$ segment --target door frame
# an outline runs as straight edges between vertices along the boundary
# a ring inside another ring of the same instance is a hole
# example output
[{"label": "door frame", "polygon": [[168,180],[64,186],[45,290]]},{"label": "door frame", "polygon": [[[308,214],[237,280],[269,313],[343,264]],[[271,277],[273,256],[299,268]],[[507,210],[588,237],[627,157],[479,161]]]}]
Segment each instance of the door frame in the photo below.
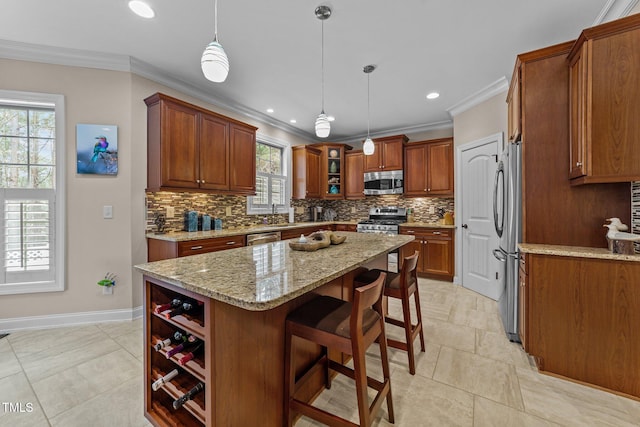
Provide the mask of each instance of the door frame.
[{"label": "door frame", "polygon": [[453,284],[462,285],[461,279],[463,270],[463,247],[462,230],[461,226],[463,217],[461,196],[462,192],[462,152],[474,149],[480,146],[495,143],[495,155],[499,157],[504,148],[504,132],[499,132],[489,136],[460,145],[456,147],[455,168],[454,187],[456,190],[454,196],[454,209],[456,221],[455,246],[455,272]]}]

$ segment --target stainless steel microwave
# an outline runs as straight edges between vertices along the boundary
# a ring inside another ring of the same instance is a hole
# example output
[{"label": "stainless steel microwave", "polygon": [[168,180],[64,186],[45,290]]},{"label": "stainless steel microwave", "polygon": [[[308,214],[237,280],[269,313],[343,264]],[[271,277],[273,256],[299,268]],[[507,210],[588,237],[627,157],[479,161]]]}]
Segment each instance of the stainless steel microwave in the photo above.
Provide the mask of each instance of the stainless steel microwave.
[{"label": "stainless steel microwave", "polygon": [[395,170],[393,171],[372,172],[364,173],[364,194],[367,195],[402,194],[403,192],[403,170]]}]

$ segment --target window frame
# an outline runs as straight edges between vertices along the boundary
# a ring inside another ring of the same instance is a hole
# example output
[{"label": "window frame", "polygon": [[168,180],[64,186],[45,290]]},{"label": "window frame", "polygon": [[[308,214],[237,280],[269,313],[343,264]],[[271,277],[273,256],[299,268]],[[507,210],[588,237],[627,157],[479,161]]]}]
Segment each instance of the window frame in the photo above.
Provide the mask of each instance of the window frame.
[{"label": "window frame", "polygon": [[[53,203],[54,226],[53,231],[53,243],[51,247],[53,262],[52,267],[54,271],[53,280],[41,281],[29,281],[14,283],[0,283],[0,295],[8,295],[44,292],[57,292],[64,291],[66,287],[66,190],[65,175],[66,171],[65,152],[66,137],[65,120],[65,95],[31,92],[0,90],[0,105],[7,106],[13,105],[21,107],[37,107],[46,104],[52,106],[55,113],[55,154],[56,158],[55,169],[55,179]],[[20,189],[20,193],[28,194],[31,189]],[[0,235],[4,246],[4,230]],[[33,189],[34,195],[43,189]],[[6,271],[2,271],[2,278],[6,276]]]},{"label": "window frame", "polygon": [[[260,143],[273,146],[282,149],[282,174],[285,178],[285,203],[281,205],[276,205],[276,214],[288,214],[291,202],[291,146],[289,143],[263,134],[257,133],[256,136],[256,144]],[[247,215],[258,215],[273,214],[271,205],[264,207],[261,205],[257,206],[253,204],[253,200],[254,196],[247,196]],[[255,173],[257,178],[258,174],[256,165]]]}]

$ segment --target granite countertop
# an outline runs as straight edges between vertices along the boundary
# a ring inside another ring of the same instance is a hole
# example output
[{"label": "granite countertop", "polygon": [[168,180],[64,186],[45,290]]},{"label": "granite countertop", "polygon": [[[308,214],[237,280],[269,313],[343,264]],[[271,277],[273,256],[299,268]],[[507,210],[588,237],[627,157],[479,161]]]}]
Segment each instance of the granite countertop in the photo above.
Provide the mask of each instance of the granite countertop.
[{"label": "granite countertop", "polygon": [[219,230],[203,231],[190,232],[184,231],[176,231],[163,234],[157,234],[153,232],[148,232],[145,237],[160,240],[173,241],[173,242],[197,240],[211,238],[233,236],[276,231],[280,231],[290,229],[302,228],[312,226],[329,226],[336,223],[345,224],[350,224],[353,222],[335,222],[326,221],[322,222],[309,222],[291,223],[271,225],[257,225]]},{"label": "granite countertop", "polygon": [[578,247],[570,246],[552,245],[540,244],[520,243],[519,246],[521,252],[534,254],[563,256],[588,258],[640,262],[640,254],[631,255],[615,254],[604,248]]},{"label": "granite countertop", "polygon": [[420,222],[406,222],[408,223],[403,223],[399,225],[402,227],[414,227],[435,228],[439,228],[454,229],[458,227],[455,224],[451,225],[446,225],[439,222],[434,223]]},{"label": "granite countertop", "polygon": [[321,286],[373,260],[379,256],[398,248],[414,239],[412,235],[390,235],[370,233],[340,232],[338,234],[348,236],[344,243],[310,252],[292,250],[286,240],[261,245],[244,247],[215,252],[136,265],[136,269],[144,274],[210,298],[251,311],[269,310]]}]

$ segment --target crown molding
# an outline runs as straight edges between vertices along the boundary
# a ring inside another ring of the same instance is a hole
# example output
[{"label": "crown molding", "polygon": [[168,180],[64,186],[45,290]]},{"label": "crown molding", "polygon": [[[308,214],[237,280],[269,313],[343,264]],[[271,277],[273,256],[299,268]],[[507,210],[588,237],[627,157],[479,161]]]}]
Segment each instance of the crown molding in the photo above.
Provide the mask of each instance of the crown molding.
[{"label": "crown molding", "polygon": [[449,116],[454,117],[463,112],[499,94],[508,90],[509,84],[506,77],[502,76],[501,78],[452,106],[446,110],[451,115]]},{"label": "crown molding", "polygon": [[608,0],[604,7],[594,21],[593,26],[628,16],[632,9],[635,7],[639,0]]},{"label": "crown molding", "polygon": [[[444,129],[453,129],[453,120],[446,120],[443,121],[420,125],[390,129],[386,129],[382,131],[370,133],[370,137],[374,139],[403,134],[411,134]],[[362,143],[366,138],[368,134],[364,134],[346,139],[341,138],[340,141],[349,144]]]}]

